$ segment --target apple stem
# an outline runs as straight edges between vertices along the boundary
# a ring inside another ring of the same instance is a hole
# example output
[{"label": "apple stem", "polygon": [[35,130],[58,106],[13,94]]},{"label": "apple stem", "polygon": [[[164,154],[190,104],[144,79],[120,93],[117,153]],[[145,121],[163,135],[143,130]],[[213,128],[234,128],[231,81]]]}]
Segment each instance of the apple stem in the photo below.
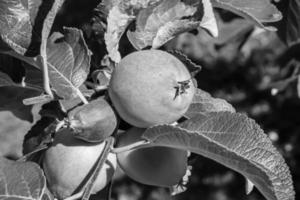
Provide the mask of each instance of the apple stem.
[{"label": "apple stem", "polygon": [[149,144],[150,144],[150,142],[146,140],[142,140],[137,142],[136,142],[129,145],[128,145],[121,147],[114,148],[111,150],[112,152],[117,154],[120,153],[125,152],[130,150],[135,149],[139,147],[146,146]]},{"label": "apple stem", "polygon": [[58,122],[55,129],[55,133],[59,131],[61,129],[67,127],[66,124],[67,124],[65,120],[61,120],[63,121],[58,121]]},{"label": "apple stem", "polygon": [[174,99],[176,99],[176,97],[184,93],[186,93],[186,90],[191,87],[190,86],[189,84],[191,80],[189,79],[184,81],[180,81],[176,82],[179,84],[173,88],[177,89],[176,90],[175,96]]}]

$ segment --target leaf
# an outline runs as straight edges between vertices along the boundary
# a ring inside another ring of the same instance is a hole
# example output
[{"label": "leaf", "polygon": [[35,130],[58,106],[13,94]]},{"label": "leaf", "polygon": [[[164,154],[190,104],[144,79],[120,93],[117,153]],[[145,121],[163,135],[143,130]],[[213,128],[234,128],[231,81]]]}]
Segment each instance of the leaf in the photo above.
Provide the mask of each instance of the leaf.
[{"label": "leaf", "polygon": [[35,200],[39,200],[44,193],[46,185],[46,180],[43,174],[43,172],[38,165],[32,162],[18,162],[9,160],[4,158],[0,158],[0,199],[20,199]]},{"label": "leaf", "polygon": [[44,89],[43,86],[43,75],[41,70],[37,68],[32,66],[25,63],[23,63],[23,65],[25,68],[25,77],[24,82],[28,85],[36,87],[34,88],[38,88],[42,91]]},{"label": "leaf", "polygon": [[41,117],[38,121],[37,119],[33,125],[32,123],[31,129],[26,133],[23,144],[23,154],[27,157],[26,155],[46,145],[47,147],[52,141],[52,135],[54,132],[60,121],[64,119],[65,115],[61,109],[60,105],[58,101],[53,101],[51,102],[43,105],[41,109],[40,108],[39,113]]},{"label": "leaf", "polygon": [[[105,42],[109,57],[115,62],[118,63],[121,58],[120,54],[118,50],[119,46],[119,41],[121,37],[130,23],[135,20],[139,13],[149,8],[153,8],[161,2],[166,0],[129,0],[125,1],[115,0],[113,1],[103,1],[101,6],[97,6],[102,9],[102,13],[108,13],[107,22],[107,30],[105,34]],[[157,37],[155,44],[160,45],[160,34],[158,39]],[[199,1],[192,0],[191,4]],[[165,30],[166,31],[169,29],[162,29],[163,35]],[[184,16],[190,16],[190,14]],[[176,31],[176,34],[180,32]],[[171,2],[173,1],[168,1]],[[159,22],[154,22],[157,23]]]},{"label": "leaf", "polygon": [[275,22],[280,20],[282,19],[282,15],[278,9],[269,1],[271,0],[211,0],[211,2],[214,8],[215,7],[225,9],[230,11],[245,18],[254,22],[258,26],[272,31],[277,30],[273,27],[266,27],[263,23],[271,22]]},{"label": "leaf", "polygon": [[76,108],[71,111],[68,115],[69,120],[70,128],[72,128],[72,134],[77,138],[90,142],[100,142],[108,137],[113,134],[113,133],[117,127],[117,118],[115,113],[112,108],[105,99],[101,98],[92,101],[88,104],[83,105]]},{"label": "leaf", "polygon": [[90,60],[91,54],[84,40],[82,33],[79,29],[73,28],[64,28],[64,37],[58,33],[53,33],[48,42],[47,51],[49,75],[50,82],[55,91],[56,91],[57,95],[65,99],[72,99],[77,97],[79,92],[80,92],[78,88],[81,86],[86,79],[89,72],[90,66]]},{"label": "leaf", "polygon": [[193,77],[195,77],[195,75],[201,71],[201,67],[202,66],[198,65],[191,60],[183,53],[177,50],[173,50],[171,51],[167,51],[170,53],[181,61],[187,68]]},{"label": "leaf", "polygon": [[12,50],[22,55],[33,56],[39,54],[39,47],[41,39],[41,34],[43,26],[44,21],[48,13],[52,7],[53,1],[46,1],[36,0],[38,1],[26,0],[21,1],[19,0],[2,0],[0,3],[0,28],[0,50],[5,51],[10,51]]},{"label": "leaf", "polygon": [[[27,131],[31,128],[32,124],[28,120],[26,121],[21,119],[9,111],[2,111],[1,109],[0,116],[0,128],[1,126],[0,133],[0,156],[3,156],[14,159],[17,159],[22,156],[22,145],[24,136],[26,132]],[[25,114],[29,117],[33,118],[31,110],[28,109],[28,112]],[[23,113],[24,117],[25,113]]]},{"label": "leaf", "polygon": [[248,195],[252,192],[254,188],[254,184],[248,179],[246,177],[246,189],[245,187],[246,191],[247,196]]},{"label": "leaf", "polygon": [[31,121],[33,120],[31,111],[32,107],[33,106],[27,106],[22,103],[23,99],[39,95],[40,93],[41,92],[35,90],[18,87],[11,87],[7,86],[5,87],[0,87],[0,91],[1,95],[0,100],[0,111],[4,111],[4,110],[13,112],[15,116],[19,117],[19,118],[24,120]]},{"label": "leaf", "polygon": [[49,75],[49,71],[47,61],[48,61],[47,56],[47,42],[54,19],[59,9],[64,2],[64,0],[54,0],[53,6],[51,8],[44,21],[41,35],[41,39],[40,54],[37,58],[41,61],[42,68],[43,74],[43,79],[44,79],[43,83],[44,89],[46,94],[50,96],[50,98],[54,99],[54,96],[50,87]]},{"label": "leaf", "polygon": [[25,73],[24,72],[24,68],[22,65],[21,61],[11,56],[6,55],[2,54],[2,56],[0,53],[0,71],[6,74],[13,82],[17,83],[21,83],[24,78]]},{"label": "leaf", "polygon": [[94,88],[98,91],[105,89],[109,88],[108,87],[111,76],[111,71],[110,71],[106,69],[102,69],[100,70],[96,70],[92,73],[91,77],[92,75],[93,83],[98,87]]},{"label": "leaf", "polygon": [[286,31],[286,40],[289,45],[290,45],[298,41],[300,41],[300,2],[297,0],[290,0],[289,2],[289,6],[287,15],[287,19],[286,26],[287,26]]},{"label": "leaf", "polygon": [[143,136],[146,140],[150,141],[153,145],[171,147],[188,150],[216,161],[240,173],[250,180],[268,200],[293,200],[295,194],[289,169],[283,158],[273,146],[271,141],[255,122],[244,115],[227,112],[221,112],[217,113],[211,113],[204,115],[199,114],[181,124],[177,127],[169,125],[162,125],[147,129]]},{"label": "leaf", "polygon": [[218,37],[219,33],[218,34],[218,29],[216,19],[214,14],[212,5],[210,0],[202,0],[204,12],[203,17],[200,23],[200,26],[205,29],[214,37]]},{"label": "leaf", "polygon": [[114,6],[109,12],[107,20],[107,30],[104,36],[107,50],[109,56],[113,61],[117,63],[121,61],[121,56],[118,50],[119,46],[119,40],[120,40],[128,25],[134,20],[134,16],[130,15],[127,13],[121,10],[118,6]]},{"label": "leaf", "polygon": [[22,76],[18,73],[14,73],[22,70],[20,63],[12,62],[16,59],[8,56],[8,60],[1,59],[0,70],[6,70],[9,74],[0,71],[0,90],[1,94],[0,99],[0,111],[7,110],[11,111],[18,117],[23,120],[32,121],[31,106],[27,106],[23,104],[23,100],[29,98],[33,97],[42,93],[41,89],[26,83],[25,80],[19,83],[14,81],[12,78],[13,76],[17,82]]},{"label": "leaf", "polygon": [[0,111],[9,111],[13,112],[15,116],[19,117],[21,119],[29,121],[32,121],[33,119],[31,111],[32,106],[27,106],[23,104],[23,99],[24,99],[39,95],[41,94],[41,91],[35,88],[30,87],[26,87],[25,83],[16,83],[12,80],[10,76],[0,71],[0,94],[1,92],[0,101]]},{"label": "leaf", "polygon": [[232,44],[237,43],[238,46],[241,46],[241,41],[246,41],[249,36],[255,28],[253,24],[249,21],[245,19],[239,18],[235,19],[234,19],[229,22],[225,22],[220,19],[218,20],[219,30],[219,37],[215,38],[212,42],[217,45],[219,46],[223,46]]},{"label": "leaf", "polygon": [[43,195],[41,200],[54,200],[54,197],[48,189],[46,187],[45,192]]},{"label": "leaf", "polygon": [[213,36],[217,36],[218,33],[215,19],[210,1],[206,0],[200,1],[191,0],[193,1],[167,0],[163,0],[157,5],[150,6],[142,10],[139,13],[136,20],[136,31],[127,31],[127,36],[129,40],[133,45],[137,49],[142,49],[148,46],[152,46],[152,48],[158,48],[177,35],[183,32],[190,31],[188,30],[196,29],[201,26],[209,30],[209,31]]},{"label": "leaf", "polygon": [[231,104],[222,99],[217,98],[213,98],[210,94],[198,88],[197,89],[195,95],[191,104],[189,108],[185,114],[186,117],[191,118],[199,114],[200,113],[204,114],[214,112],[221,112],[226,111],[234,113],[235,111]]}]

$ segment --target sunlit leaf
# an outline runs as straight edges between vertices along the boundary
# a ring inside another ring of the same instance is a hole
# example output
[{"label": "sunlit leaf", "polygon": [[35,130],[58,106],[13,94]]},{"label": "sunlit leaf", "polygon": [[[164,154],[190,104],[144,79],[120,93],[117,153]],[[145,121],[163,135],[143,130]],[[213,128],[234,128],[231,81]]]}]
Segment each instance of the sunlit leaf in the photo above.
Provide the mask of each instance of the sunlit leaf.
[{"label": "sunlit leaf", "polygon": [[235,110],[231,104],[222,99],[217,98],[213,98],[210,94],[202,90],[197,88],[195,95],[191,104],[189,108],[185,114],[186,117],[190,118],[195,116],[199,114],[199,113],[206,114],[204,113],[219,112],[227,111],[235,113]]},{"label": "sunlit leaf", "polygon": [[221,112],[217,113],[211,113],[204,115],[199,114],[184,122],[177,127],[168,125],[162,125],[150,128],[144,133],[143,137],[155,145],[172,147],[181,149],[185,149],[214,160],[242,174],[251,181],[268,200],[291,200],[295,199],[295,194],[289,169],[280,153],[274,147],[271,141],[258,125],[255,122],[244,115],[228,112]]},{"label": "sunlit leaf", "polygon": [[90,53],[85,42],[81,31],[77,29],[73,28],[64,28],[64,36],[58,33],[53,33],[48,42],[47,51],[49,73],[50,83],[58,95],[59,96],[65,99],[71,99],[77,97],[79,90],[78,88],[81,86],[86,79],[89,72],[90,66]]},{"label": "sunlit leaf", "polygon": [[20,199],[35,200],[39,200],[44,193],[46,185],[46,180],[43,174],[43,172],[37,164],[32,162],[18,162],[9,160],[4,158],[0,158],[0,199],[6,200],[11,199]]},{"label": "sunlit leaf", "polygon": [[263,27],[269,30],[277,30],[273,27],[265,27],[263,23],[268,22],[273,22],[278,21],[282,19],[282,16],[278,9],[269,1],[271,0],[211,0],[212,6],[228,10],[247,19],[252,21],[257,25],[261,27]]},{"label": "sunlit leaf", "polygon": [[12,50],[22,55],[27,55],[31,56],[39,54],[39,47],[41,40],[41,34],[44,21],[48,13],[52,7],[53,1],[44,1],[38,0],[33,2],[32,0],[26,0],[22,1],[16,0],[2,0],[0,3],[0,50],[4,51],[8,51]]},{"label": "sunlit leaf", "polygon": [[119,46],[119,41],[121,37],[125,31],[127,27],[134,18],[134,16],[130,15],[122,10],[121,11],[119,7],[115,6],[109,12],[107,20],[107,30],[104,37],[105,37],[105,41],[107,50],[111,59],[117,63],[121,60],[121,56],[118,50]]},{"label": "sunlit leaf", "polygon": [[210,1],[206,0],[200,1],[191,0],[193,1],[182,1],[176,0],[172,1],[168,0],[163,0],[157,5],[150,6],[142,10],[139,13],[136,20],[136,27],[134,31],[128,31],[127,35],[130,41],[136,49],[142,49],[148,46],[152,46],[152,48],[158,48],[174,37],[179,34],[190,30],[199,28],[201,26],[209,31],[213,36],[217,36],[218,34],[217,26]]}]

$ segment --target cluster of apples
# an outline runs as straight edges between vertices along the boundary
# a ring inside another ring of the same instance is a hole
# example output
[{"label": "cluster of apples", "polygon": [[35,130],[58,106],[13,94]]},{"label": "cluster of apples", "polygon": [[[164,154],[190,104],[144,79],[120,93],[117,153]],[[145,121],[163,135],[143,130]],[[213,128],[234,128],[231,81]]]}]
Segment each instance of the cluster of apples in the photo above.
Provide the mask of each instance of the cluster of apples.
[{"label": "cluster of apples", "polygon": [[[133,127],[119,134],[116,140],[116,147],[123,147],[141,139],[141,136],[146,129],[153,126],[161,124],[172,124],[181,118],[187,110],[192,101],[195,91],[195,87],[192,81],[192,77],[185,65],[178,59],[172,55],[164,51],[158,50],[144,50],[132,53],[123,58],[113,71],[108,90],[109,97],[118,115]],[[119,153],[110,153],[103,167],[100,172],[93,188],[92,194],[102,190],[111,179],[118,164],[126,174],[133,179],[144,184],[167,187],[178,184],[187,171],[187,152],[182,150],[164,147],[150,146],[134,149]],[[49,188],[56,198],[61,199],[67,198],[77,191],[91,169],[95,164],[104,147],[104,143],[90,143],[77,139],[71,134],[69,129],[64,129],[55,135],[54,141],[50,148],[46,151],[43,161],[43,168],[48,182]],[[88,112],[95,113],[96,107],[85,110]]]}]

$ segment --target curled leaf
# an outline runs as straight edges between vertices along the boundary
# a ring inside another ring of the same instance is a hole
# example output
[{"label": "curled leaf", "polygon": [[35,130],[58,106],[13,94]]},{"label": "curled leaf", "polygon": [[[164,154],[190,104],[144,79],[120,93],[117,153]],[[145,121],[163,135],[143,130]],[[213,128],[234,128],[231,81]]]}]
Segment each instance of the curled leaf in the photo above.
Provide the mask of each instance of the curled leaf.
[{"label": "curled leaf", "polygon": [[118,50],[119,46],[119,41],[121,37],[125,31],[128,25],[133,21],[135,17],[121,10],[118,6],[113,6],[109,12],[107,20],[107,30],[104,36],[107,50],[111,59],[117,63],[121,61],[121,56]]},{"label": "curled leaf", "polygon": [[127,35],[130,41],[136,49],[142,49],[148,46],[152,46],[152,48],[158,48],[177,35],[183,32],[190,31],[188,30],[196,29],[201,26],[209,31],[213,36],[217,36],[217,31],[218,33],[216,22],[210,1],[206,0],[200,1],[191,0],[193,1],[167,0],[163,0],[157,5],[150,6],[140,11],[137,17],[136,22],[136,29],[133,31],[128,30]]},{"label": "curled leaf", "polygon": [[278,9],[269,1],[271,0],[230,0],[232,1],[224,0],[211,0],[211,2],[214,8],[215,7],[225,9],[230,11],[245,18],[254,22],[258,26],[272,31],[277,30],[273,27],[267,27],[262,23],[274,22],[278,21],[282,19],[282,15]]}]

